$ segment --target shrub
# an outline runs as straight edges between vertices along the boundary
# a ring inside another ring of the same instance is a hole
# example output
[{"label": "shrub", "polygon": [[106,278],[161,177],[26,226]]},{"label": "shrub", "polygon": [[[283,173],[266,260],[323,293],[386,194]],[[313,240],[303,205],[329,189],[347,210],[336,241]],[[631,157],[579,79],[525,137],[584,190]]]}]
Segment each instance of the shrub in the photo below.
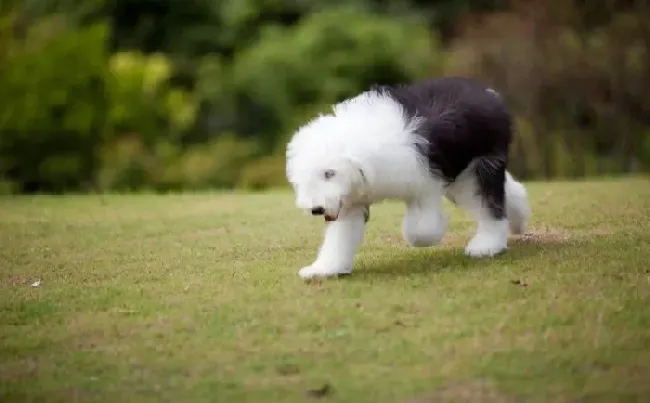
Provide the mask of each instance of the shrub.
[{"label": "shrub", "polygon": [[93,151],[104,127],[105,115],[105,101],[103,83],[106,64],[105,44],[108,32],[105,24],[95,24],[84,27],[70,27],[63,16],[55,15],[37,21],[27,27],[23,35],[19,35],[14,26],[17,20],[15,14],[10,14],[3,19],[3,45],[0,49],[0,175],[15,184],[22,191],[38,190],[61,191],[77,188],[90,180],[93,164]]},{"label": "shrub", "polygon": [[412,80],[426,76],[441,68],[442,59],[435,40],[425,26],[418,21],[411,21],[337,8],[325,11],[312,14],[290,28],[268,26],[264,28],[258,41],[235,56],[233,68],[233,90],[238,100],[238,118],[241,122],[238,131],[243,134],[255,134],[266,151],[270,151],[282,136],[296,127],[295,116],[353,95],[374,83],[388,83]]},{"label": "shrub", "polygon": [[182,136],[194,123],[199,102],[193,94],[170,85],[169,81],[173,72],[173,66],[166,56],[160,54],[144,55],[139,52],[120,52],[112,55],[109,61],[108,75],[106,83],[106,93],[108,104],[110,129],[114,136],[124,132],[137,132],[147,144],[151,145],[162,140],[171,141],[179,140]]},{"label": "shrub", "polygon": [[470,75],[486,81],[499,90],[520,120],[526,122],[524,131],[518,131],[519,142],[512,154],[512,165],[515,173],[524,177],[573,177],[598,174],[627,172],[650,169],[643,142],[650,123],[646,99],[650,86],[650,54],[647,49],[650,43],[641,6],[630,2],[628,11],[614,11],[607,9],[605,3],[594,3],[590,13],[585,13],[571,2],[551,0],[530,2],[514,7],[513,11],[468,20],[453,46],[449,73]]},{"label": "shrub", "polygon": [[285,171],[286,163],[283,155],[274,155],[260,158],[246,165],[243,170],[238,184],[241,188],[255,190],[263,190],[271,188],[287,187],[287,184]]},{"label": "shrub", "polygon": [[257,152],[257,145],[254,141],[241,140],[230,134],[221,134],[206,144],[197,144],[192,146],[181,156],[178,166],[183,187],[192,189],[207,188],[235,188],[239,180],[240,176],[246,164],[253,160]]},{"label": "shrub", "polygon": [[102,190],[132,191],[145,188],[161,191],[196,190],[204,188],[234,188],[238,182],[240,174],[246,164],[253,160],[257,148],[253,142],[239,140],[233,135],[223,134],[206,143],[197,144],[184,149],[167,142],[159,142],[153,147],[147,147],[142,140],[135,135],[125,136],[106,147],[101,151],[100,166],[96,181]]}]

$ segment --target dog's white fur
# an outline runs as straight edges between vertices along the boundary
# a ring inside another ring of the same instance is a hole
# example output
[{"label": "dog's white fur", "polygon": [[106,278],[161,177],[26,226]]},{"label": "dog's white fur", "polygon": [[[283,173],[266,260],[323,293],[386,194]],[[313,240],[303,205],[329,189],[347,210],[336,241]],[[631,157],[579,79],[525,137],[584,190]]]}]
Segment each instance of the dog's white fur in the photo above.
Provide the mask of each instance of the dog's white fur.
[{"label": "dog's white fur", "polygon": [[402,225],[402,236],[409,245],[417,247],[431,246],[440,242],[446,231],[448,220],[442,206],[444,196],[470,213],[477,222],[476,232],[465,248],[465,253],[472,257],[492,256],[506,249],[509,232],[523,233],[530,212],[525,188],[510,175],[506,174],[506,197],[507,219],[495,220],[478,196],[472,171],[468,168],[451,184],[447,185],[430,174],[428,165],[414,147],[414,142],[424,140],[413,134],[418,121],[405,121],[401,105],[390,98],[373,92],[366,92],[334,106],[332,115],[321,115],[298,130],[287,147],[287,177],[296,192],[296,206],[307,211],[317,206],[323,207],[326,215],[337,219],[327,224],[324,241],[314,262],[298,271],[302,278],[324,277],[351,272],[355,254],[363,241],[365,226],[364,213],[366,206],[388,199],[404,200],[407,208]]}]

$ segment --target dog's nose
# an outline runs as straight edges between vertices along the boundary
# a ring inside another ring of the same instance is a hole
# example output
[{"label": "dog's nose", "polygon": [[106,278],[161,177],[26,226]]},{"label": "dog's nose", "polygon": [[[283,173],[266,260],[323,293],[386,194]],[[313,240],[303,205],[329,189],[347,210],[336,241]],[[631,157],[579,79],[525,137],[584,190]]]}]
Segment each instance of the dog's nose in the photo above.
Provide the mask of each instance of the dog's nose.
[{"label": "dog's nose", "polygon": [[311,209],[312,216],[313,215],[322,215],[326,212],[325,211],[323,207],[315,207]]}]

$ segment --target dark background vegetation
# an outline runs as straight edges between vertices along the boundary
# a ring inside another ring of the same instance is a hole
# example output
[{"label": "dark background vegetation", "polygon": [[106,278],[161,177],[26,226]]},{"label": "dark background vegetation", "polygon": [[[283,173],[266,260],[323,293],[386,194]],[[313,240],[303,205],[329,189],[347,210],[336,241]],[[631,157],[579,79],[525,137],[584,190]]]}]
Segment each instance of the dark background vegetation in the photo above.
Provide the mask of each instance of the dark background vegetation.
[{"label": "dark background vegetation", "polygon": [[517,136],[511,155],[511,172],[524,179],[572,178],[650,171],[650,11],[646,0],[429,0],[1,0],[0,5],[0,193],[156,190],[161,191],[236,187],[260,189],[284,184],[284,146],[293,129],[329,104],[359,92],[372,83],[394,83],[441,75],[467,75],[483,79],[503,94],[516,116]]}]

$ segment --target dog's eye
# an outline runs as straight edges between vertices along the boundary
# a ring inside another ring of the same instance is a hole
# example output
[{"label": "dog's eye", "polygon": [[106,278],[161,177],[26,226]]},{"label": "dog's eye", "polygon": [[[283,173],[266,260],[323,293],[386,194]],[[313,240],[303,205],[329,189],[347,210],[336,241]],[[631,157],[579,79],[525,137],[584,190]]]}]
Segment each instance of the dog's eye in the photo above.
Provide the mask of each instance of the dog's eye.
[{"label": "dog's eye", "polygon": [[335,175],[335,171],[333,170],[326,170],[324,173],[324,177],[325,179],[329,179],[333,177]]}]

